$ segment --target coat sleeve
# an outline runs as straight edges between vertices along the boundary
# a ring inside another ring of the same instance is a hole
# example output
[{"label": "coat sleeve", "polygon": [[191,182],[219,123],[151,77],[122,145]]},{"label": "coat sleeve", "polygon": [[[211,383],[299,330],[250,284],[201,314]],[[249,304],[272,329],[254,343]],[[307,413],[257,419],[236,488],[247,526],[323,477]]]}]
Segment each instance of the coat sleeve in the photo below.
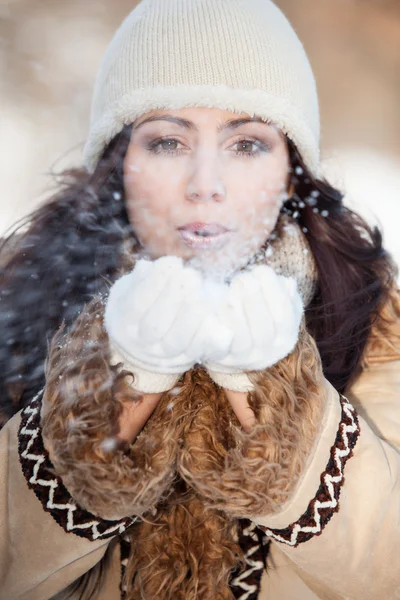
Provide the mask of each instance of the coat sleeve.
[{"label": "coat sleeve", "polygon": [[38,397],[26,408],[11,419],[0,432],[0,585],[0,598],[6,600],[41,600],[52,597],[89,570],[101,560],[111,539],[125,530],[133,521],[129,518],[113,522],[104,520],[80,508],[67,491],[59,477],[55,475],[48,455],[43,445],[39,420],[40,403]]},{"label": "coat sleeve", "polygon": [[[346,398],[342,397],[328,384],[328,398],[319,434],[303,474],[291,498],[278,513],[252,518],[274,545],[274,552],[283,553],[299,576],[317,596],[328,600],[349,599],[353,600],[400,599],[400,374],[399,345],[394,336],[374,337],[362,373],[346,394]],[[392,330],[398,328],[400,315],[395,311]]]}]

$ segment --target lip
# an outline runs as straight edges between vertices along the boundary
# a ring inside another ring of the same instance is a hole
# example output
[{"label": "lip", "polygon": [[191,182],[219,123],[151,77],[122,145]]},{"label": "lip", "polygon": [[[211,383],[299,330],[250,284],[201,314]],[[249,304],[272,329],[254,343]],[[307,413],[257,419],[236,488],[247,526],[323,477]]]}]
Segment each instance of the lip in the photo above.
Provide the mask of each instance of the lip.
[{"label": "lip", "polygon": [[225,227],[218,223],[213,223],[194,222],[185,225],[179,228],[179,231],[189,231],[193,233],[200,232],[211,235],[216,235],[230,231]]},{"label": "lip", "polygon": [[205,223],[197,222],[195,223],[191,223],[178,228],[178,231],[183,242],[188,246],[192,248],[203,249],[217,249],[223,246],[228,240],[232,232],[225,227],[217,223]]}]

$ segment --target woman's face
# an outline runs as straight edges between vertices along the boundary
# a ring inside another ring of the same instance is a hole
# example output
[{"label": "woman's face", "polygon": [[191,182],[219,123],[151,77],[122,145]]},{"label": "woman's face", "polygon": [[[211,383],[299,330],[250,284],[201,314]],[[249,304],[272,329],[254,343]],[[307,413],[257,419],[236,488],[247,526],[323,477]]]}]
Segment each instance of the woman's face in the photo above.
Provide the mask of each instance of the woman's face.
[{"label": "woman's face", "polygon": [[275,226],[282,203],[286,197],[289,168],[288,149],[284,135],[274,126],[248,116],[214,108],[186,108],[178,110],[156,110],[141,116],[133,125],[131,138],[124,164],[124,185],[128,216],[139,240],[147,253],[154,259],[166,255],[180,256],[202,269],[225,273],[245,264],[262,245]]}]

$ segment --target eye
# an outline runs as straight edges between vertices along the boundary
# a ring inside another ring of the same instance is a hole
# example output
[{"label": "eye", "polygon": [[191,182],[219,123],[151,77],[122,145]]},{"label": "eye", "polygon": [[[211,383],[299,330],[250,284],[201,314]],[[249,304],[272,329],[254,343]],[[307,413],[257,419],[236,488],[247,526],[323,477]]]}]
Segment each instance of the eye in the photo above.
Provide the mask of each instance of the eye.
[{"label": "eye", "polygon": [[[237,155],[250,157],[254,157],[258,156],[263,152],[267,152],[269,149],[268,145],[256,139],[249,139],[245,138],[247,139],[242,139],[236,142],[233,146],[238,146],[239,149],[236,152]],[[250,150],[246,150],[247,147]],[[253,149],[256,148],[256,150]]]},{"label": "eye", "polygon": [[182,143],[173,138],[160,138],[151,142],[148,146],[148,151],[154,154],[165,154],[171,156],[182,154],[185,149],[177,149],[176,146]]}]

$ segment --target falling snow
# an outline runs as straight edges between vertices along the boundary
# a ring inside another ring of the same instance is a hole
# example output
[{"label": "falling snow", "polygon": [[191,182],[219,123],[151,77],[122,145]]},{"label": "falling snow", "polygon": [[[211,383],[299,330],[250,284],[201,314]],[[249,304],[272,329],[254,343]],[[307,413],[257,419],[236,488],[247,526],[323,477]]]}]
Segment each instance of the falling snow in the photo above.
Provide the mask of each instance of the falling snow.
[{"label": "falling snow", "polygon": [[116,438],[112,437],[113,438],[105,438],[100,444],[100,449],[107,453],[114,451],[118,446],[118,441]]}]

